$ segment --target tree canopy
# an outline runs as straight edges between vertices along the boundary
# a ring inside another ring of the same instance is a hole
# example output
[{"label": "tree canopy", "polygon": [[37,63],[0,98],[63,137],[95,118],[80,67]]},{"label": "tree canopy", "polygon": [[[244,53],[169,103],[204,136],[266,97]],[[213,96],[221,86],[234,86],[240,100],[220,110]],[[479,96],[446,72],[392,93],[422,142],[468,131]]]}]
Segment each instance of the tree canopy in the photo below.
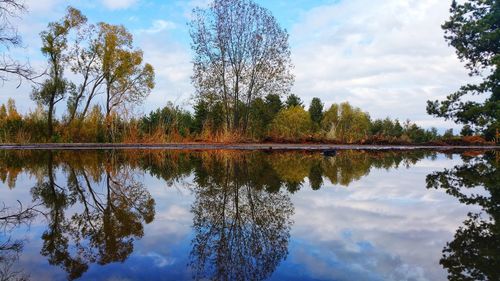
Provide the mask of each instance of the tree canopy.
[{"label": "tree canopy", "polygon": [[[456,92],[450,95],[443,101],[428,101],[427,110],[429,114],[451,120],[461,124],[470,125],[481,131],[489,138],[493,137],[495,129],[500,129],[500,2],[495,0],[467,0],[463,4],[459,4],[454,0],[450,9],[451,17],[441,26],[445,32],[445,38],[449,44],[455,48],[459,59],[463,61],[471,76],[481,77],[482,81],[477,84],[468,84],[463,86]],[[481,95],[485,97],[484,102],[473,101],[467,98],[475,95]]]},{"label": "tree canopy", "polygon": [[288,93],[294,80],[291,71],[292,66],[288,41],[289,36],[286,30],[280,27],[270,11],[249,0],[214,0],[207,9],[196,8],[193,12],[193,18],[190,24],[190,32],[192,40],[192,48],[194,52],[193,66],[194,72],[192,79],[198,99],[211,102],[220,102],[223,107],[224,122],[226,130],[235,131],[246,131],[249,120],[249,107],[254,99],[271,93],[281,95]]}]

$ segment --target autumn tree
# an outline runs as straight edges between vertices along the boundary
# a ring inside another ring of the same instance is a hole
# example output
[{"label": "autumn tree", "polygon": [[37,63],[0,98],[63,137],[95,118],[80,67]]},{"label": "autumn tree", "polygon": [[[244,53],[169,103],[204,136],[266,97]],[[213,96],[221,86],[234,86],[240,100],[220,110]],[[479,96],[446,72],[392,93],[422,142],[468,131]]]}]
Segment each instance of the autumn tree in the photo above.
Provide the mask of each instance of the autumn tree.
[{"label": "autumn tree", "polygon": [[[80,82],[72,91],[68,100],[68,123],[77,117],[81,120],[86,116],[89,111],[93,100],[100,92],[104,81],[104,77],[102,69],[102,61],[103,49],[101,44],[103,33],[96,25],[90,24],[78,29],[76,36],[69,52],[69,65],[72,72],[80,77]],[[84,102],[82,110],[79,108],[82,104]]]},{"label": "autumn tree", "polygon": [[281,28],[269,10],[262,7],[250,0],[214,0],[207,9],[198,8],[194,9],[190,29],[194,54],[194,72],[192,80],[196,90],[196,94],[200,99],[213,98],[221,102],[224,110],[224,119],[226,130],[246,132],[249,119],[249,109],[253,99],[272,93],[280,95],[287,94],[293,82],[292,68],[287,31]]},{"label": "autumn tree", "polygon": [[[470,75],[484,78],[479,84],[468,84],[463,86],[456,92],[450,95],[443,101],[428,101],[427,112],[432,115],[452,120],[458,123],[473,126],[481,131],[488,137],[493,137],[495,129],[500,128],[500,2],[495,0],[468,0],[460,4],[453,0],[450,10],[451,16],[442,26],[445,32],[445,38],[450,45],[454,47],[460,60],[466,62],[465,66],[469,71]],[[466,97],[481,95],[485,97],[484,102],[479,102],[468,99]]]},{"label": "autumn tree", "polygon": [[302,140],[308,137],[312,130],[313,125],[308,112],[304,110],[301,106],[296,106],[284,109],[277,114],[271,125],[270,131],[270,135],[274,137],[279,139],[298,140]]},{"label": "autumn tree", "polygon": [[14,99],[8,98],[7,105],[3,104],[0,107],[0,141],[5,142],[9,141],[16,133],[22,126],[22,116],[18,112],[15,103]]},{"label": "autumn tree", "polygon": [[123,109],[127,106],[141,103],[149,94],[154,87],[154,71],[151,65],[143,62],[143,52],[133,46],[133,36],[123,25],[113,25],[102,22],[97,24],[88,24],[85,20],[76,30],[66,54],[68,66],[72,72],[79,77],[75,86],[69,89],[68,108],[68,124],[76,118],[81,121],[86,117],[95,102],[95,98],[100,94],[105,94],[105,115],[109,125],[110,118],[116,113],[117,109]]},{"label": "autumn tree", "polygon": [[354,107],[346,102],[339,104],[334,104],[324,113],[324,117],[321,124],[327,138],[349,143],[361,140],[368,135],[370,128],[370,118],[368,113],[364,112],[359,108]]},{"label": "autumn tree", "polygon": [[41,85],[33,90],[32,97],[35,101],[39,102],[46,106],[48,114],[47,127],[48,138],[53,136],[53,118],[56,104],[64,99],[66,92],[74,85],[64,77],[65,64],[67,60],[68,36],[72,30],[82,25],[87,21],[86,17],[82,15],[80,11],[74,8],[68,7],[66,15],[60,21],[49,23],[48,28],[40,34],[42,41],[42,52],[48,59],[48,66],[49,70],[48,77]]},{"label": "autumn tree", "polygon": [[112,25],[100,22],[99,27],[102,33],[101,41],[102,55],[101,53],[102,72],[104,76],[106,99],[106,117],[109,117],[114,110],[120,106],[130,103],[135,104],[142,102],[149,94],[154,87],[154,71],[152,65],[143,62],[143,52],[139,49],[133,49],[133,36],[123,25]]}]

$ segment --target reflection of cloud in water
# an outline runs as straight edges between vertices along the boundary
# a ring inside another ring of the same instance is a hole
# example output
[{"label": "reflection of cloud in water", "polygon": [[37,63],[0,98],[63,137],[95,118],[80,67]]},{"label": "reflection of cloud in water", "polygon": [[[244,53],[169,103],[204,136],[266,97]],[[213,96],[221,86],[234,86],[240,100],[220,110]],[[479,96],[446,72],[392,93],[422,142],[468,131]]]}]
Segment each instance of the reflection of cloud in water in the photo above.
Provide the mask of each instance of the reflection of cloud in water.
[{"label": "reflection of cloud in water", "polygon": [[149,253],[146,255],[145,256],[153,259],[155,266],[160,267],[160,268],[163,267],[167,266],[172,265],[175,263],[176,259],[172,257],[167,257],[157,253],[151,252],[153,253]]},{"label": "reflection of cloud in water", "polygon": [[406,264],[401,258],[390,253],[377,248],[367,242],[357,242],[350,240],[334,240],[327,243],[323,243],[320,248],[307,242],[303,244],[299,243],[290,247],[297,253],[291,258],[291,262],[297,264],[300,268],[301,265],[307,269],[308,278],[330,280],[425,280],[423,269],[417,266]]},{"label": "reflection of cloud in water", "polygon": [[[163,153],[144,152],[145,155],[118,153],[112,156],[132,172],[148,171],[136,179],[155,200],[154,223],[143,225],[145,234],[134,237],[134,252],[122,263],[110,263],[105,266],[92,263],[82,280],[148,280],[161,275],[173,280],[191,279],[193,274],[188,267],[192,239],[197,237],[229,256],[247,258],[248,263],[267,260],[260,257],[263,249],[274,249],[275,258],[268,258],[269,266],[256,266],[248,274],[259,274],[279,280],[335,279],[340,280],[442,280],[447,276],[439,264],[442,248],[452,237],[467,212],[478,208],[462,205],[443,190],[425,190],[425,177],[430,173],[462,162],[458,156],[451,160],[439,154],[434,162],[423,154],[344,152],[333,158],[323,158],[320,154],[298,153],[267,154],[261,153]],[[47,259],[40,259],[41,237],[47,227],[47,222],[40,220],[33,223],[31,231],[26,234],[30,241],[20,260],[38,280],[61,280],[65,277],[54,267],[47,267]],[[68,153],[55,153],[57,183],[64,185],[71,169],[86,171],[88,175],[97,176],[104,170],[106,154],[81,153],[76,157],[68,157]],[[0,188],[2,200],[13,202],[18,198],[31,202],[30,188],[36,180],[35,176],[45,164],[35,159],[24,164],[31,173],[20,173],[15,189]],[[105,176],[96,181],[95,190],[105,204]],[[84,212],[83,206],[77,204],[64,210],[68,219]],[[205,259],[202,268],[201,276],[210,276],[213,264]],[[225,267],[224,257],[219,257],[219,269],[237,271],[236,267]],[[201,257],[212,257],[209,247],[199,252]],[[221,208],[227,210],[223,224],[219,221]],[[278,237],[278,243],[271,243],[264,237]],[[243,246],[227,247],[227,241],[232,241]],[[78,198],[78,193],[68,193],[69,198]],[[111,176],[125,168],[118,166]],[[193,232],[193,223],[198,223],[199,228]],[[237,250],[248,250],[242,256]],[[291,230],[291,221],[296,221]],[[114,188],[119,191],[128,189]]]},{"label": "reflection of cloud in water", "polygon": [[169,235],[179,238],[185,237],[187,235],[191,232],[190,226],[192,219],[192,215],[187,207],[183,206],[175,205],[171,202],[170,204],[163,206],[164,209],[160,210],[157,214],[156,220],[162,223],[158,223],[150,225],[147,230],[149,236],[156,236],[158,235],[162,236]]},{"label": "reflection of cloud in water", "polygon": [[425,188],[425,177],[433,169],[416,168],[409,170],[399,170],[397,179],[383,171],[374,171],[367,177],[347,187],[335,186],[323,186],[320,196],[306,187],[292,197],[296,212],[294,219],[296,223],[292,231],[291,262],[297,266],[304,265],[306,270],[313,278],[347,280],[438,280],[445,279],[446,275],[439,265],[440,252],[443,245],[453,237],[453,233],[471,208],[461,205],[442,191],[430,191]]}]

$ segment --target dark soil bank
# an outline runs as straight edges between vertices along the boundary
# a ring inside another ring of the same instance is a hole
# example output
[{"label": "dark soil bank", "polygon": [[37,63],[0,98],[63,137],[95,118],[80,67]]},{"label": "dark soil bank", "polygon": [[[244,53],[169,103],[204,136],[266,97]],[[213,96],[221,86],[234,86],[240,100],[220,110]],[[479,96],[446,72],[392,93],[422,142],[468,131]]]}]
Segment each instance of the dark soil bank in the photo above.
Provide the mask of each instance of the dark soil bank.
[{"label": "dark soil bank", "polygon": [[316,151],[331,150],[414,150],[418,149],[437,150],[500,150],[500,146],[439,146],[398,145],[345,145],[323,144],[301,144],[269,143],[265,144],[237,143],[231,144],[209,143],[180,143],[158,144],[121,144],[85,143],[64,143],[48,144],[0,144],[0,149],[92,149],[155,149],[178,150],[277,150],[281,151],[286,150],[312,150]]}]

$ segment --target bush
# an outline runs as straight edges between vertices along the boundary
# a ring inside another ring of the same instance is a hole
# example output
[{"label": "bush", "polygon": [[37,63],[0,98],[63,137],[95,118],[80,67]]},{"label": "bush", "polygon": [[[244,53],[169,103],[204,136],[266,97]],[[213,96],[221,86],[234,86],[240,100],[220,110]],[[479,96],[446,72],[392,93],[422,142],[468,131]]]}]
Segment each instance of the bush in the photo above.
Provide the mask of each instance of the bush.
[{"label": "bush", "polygon": [[322,129],[325,134],[327,139],[340,141],[344,143],[350,143],[362,141],[368,137],[371,125],[368,113],[361,111],[361,109],[353,107],[348,102],[338,105],[334,103],[326,113],[325,111],[321,125]]},{"label": "bush", "polygon": [[270,130],[269,134],[272,138],[284,140],[304,140],[309,137],[312,131],[312,122],[309,113],[305,111],[303,107],[299,106],[293,106],[286,109],[281,110],[277,115],[270,126]]},{"label": "bush", "polygon": [[194,129],[194,122],[191,113],[170,103],[163,108],[152,112],[147,116],[142,117],[139,123],[139,126],[142,134],[151,135],[162,133],[166,135],[179,135],[187,138]]}]

